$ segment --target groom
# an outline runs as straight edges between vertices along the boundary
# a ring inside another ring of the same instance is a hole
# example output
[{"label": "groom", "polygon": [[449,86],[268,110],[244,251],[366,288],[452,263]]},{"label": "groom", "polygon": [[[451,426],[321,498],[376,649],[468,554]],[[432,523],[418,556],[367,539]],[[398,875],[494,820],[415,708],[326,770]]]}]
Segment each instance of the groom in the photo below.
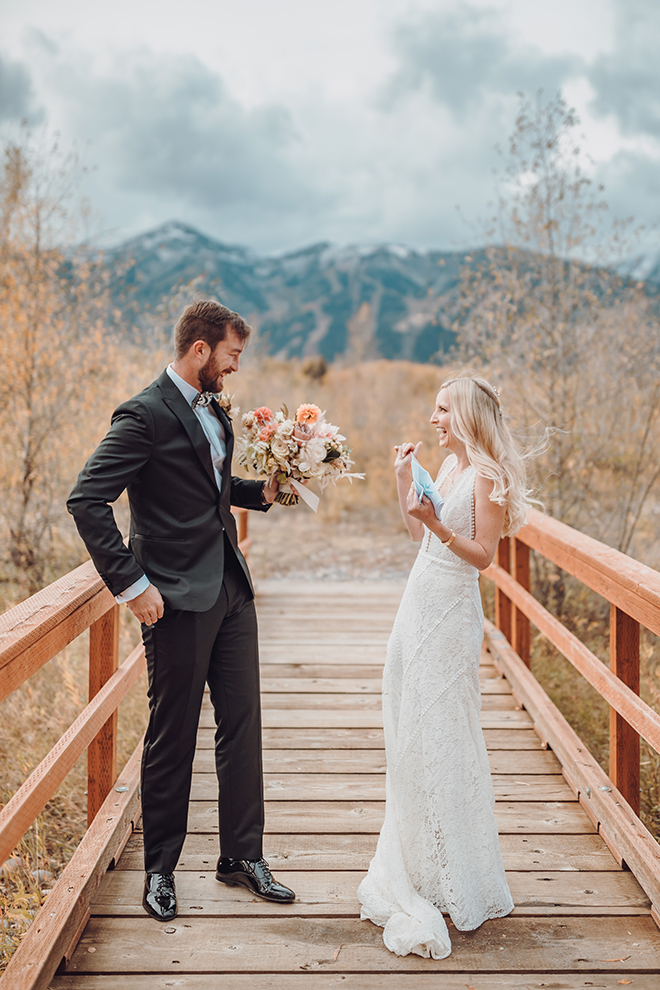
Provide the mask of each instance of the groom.
[{"label": "groom", "polygon": [[[110,430],[83,469],[66,505],[97,569],[118,602],[125,604],[141,622],[149,677],[149,717],[142,762],[142,805],[146,878],[142,905],[153,918],[167,922],[178,914],[173,873],[185,839],[192,769],[200,709],[206,682],[215,714],[215,758],[219,787],[220,856],[215,879],[230,885],[242,884],[264,899],[288,904],[295,893],[274,880],[261,853],[264,818],[257,629],[253,589],[247,564],[239,549],[231,504],[267,512],[279,489],[274,478],[265,483],[231,477],[231,460],[234,442],[231,420],[217,399],[226,375],[236,372],[251,329],[240,316],[213,300],[188,305],[174,328],[175,359],[153,384],[115,409]],[[110,505],[127,489],[131,516],[128,546],[124,544]]]}]

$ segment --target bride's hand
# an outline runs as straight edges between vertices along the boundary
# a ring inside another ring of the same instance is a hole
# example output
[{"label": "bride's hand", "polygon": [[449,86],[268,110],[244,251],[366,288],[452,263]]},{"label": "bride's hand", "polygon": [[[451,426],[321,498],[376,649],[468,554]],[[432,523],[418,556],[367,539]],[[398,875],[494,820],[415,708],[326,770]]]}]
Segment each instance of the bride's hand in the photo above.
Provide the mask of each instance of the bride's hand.
[{"label": "bride's hand", "polygon": [[415,445],[411,443],[405,443],[399,446],[395,446],[396,455],[394,463],[394,468],[396,472],[405,472],[411,470],[411,454],[417,455],[422,443],[421,441]]},{"label": "bride's hand", "polygon": [[409,515],[423,523],[430,528],[430,523],[437,518],[435,512],[433,505],[428,497],[423,494],[421,504],[412,484],[407,497],[406,509]]}]

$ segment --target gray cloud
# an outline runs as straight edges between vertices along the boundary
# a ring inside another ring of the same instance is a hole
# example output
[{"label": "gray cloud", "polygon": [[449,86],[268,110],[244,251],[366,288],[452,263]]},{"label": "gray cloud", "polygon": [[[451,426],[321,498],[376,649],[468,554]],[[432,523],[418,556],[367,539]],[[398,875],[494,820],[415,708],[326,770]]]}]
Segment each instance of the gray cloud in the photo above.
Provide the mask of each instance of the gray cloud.
[{"label": "gray cloud", "polygon": [[[629,138],[642,138],[638,146],[620,150],[598,168],[598,178],[606,186],[606,197],[616,215],[633,217],[648,227],[654,227],[660,218],[660,175],[657,152],[652,152],[652,143],[660,138],[660,6],[645,0],[616,0],[617,21],[613,51],[598,56],[586,73],[595,93],[590,109],[596,116],[607,117],[613,116],[622,134]],[[655,229],[648,236],[648,242],[657,250],[657,233]]]},{"label": "gray cloud", "polygon": [[606,115],[614,113],[623,133],[630,135],[647,134],[660,138],[660,6],[645,0],[620,0],[617,4],[617,20],[616,43],[613,51],[599,56],[590,68],[588,78],[597,93],[591,107],[597,114]]},{"label": "gray cloud", "polygon": [[[118,237],[175,217],[229,242],[246,243],[262,251],[294,248],[323,238],[337,242],[398,241],[417,246],[450,247],[480,239],[479,223],[470,229],[455,213],[460,204],[470,220],[489,212],[496,144],[504,145],[513,125],[520,89],[530,95],[542,88],[549,99],[567,82],[590,71],[579,58],[548,56],[515,38],[502,14],[465,5],[404,18],[390,35],[397,68],[372,98],[331,100],[319,89],[301,86],[284,100],[255,107],[243,105],[232,92],[232,82],[193,56],[156,54],[143,48],[101,58],[75,48],[69,36],[58,35],[57,42],[35,30],[26,38],[26,58],[41,100],[48,106],[50,126],[83,149],[86,162],[96,168],[85,179],[91,201]],[[659,19],[641,0],[627,0],[632,19],[626,31],[619,29],[616,51],[595,61],[590,73],[599,113],[618,112],[625,127],[652,127],[660,84],[644,31]],[[600,170],[616,212],[647,218],[656,214],[660,199],[650,159],[627,151],[612,157]],[[30,77],[24,68],[11,68],[13,108],[29,106]],[[637,66],[634,80],[624,76],[631,65]]]},{"label": "gray cloud", "polygon": [[18,62],[11,61],[0,55],[0,122],[25,120],[31,123],[37,123],[42,119],[43,113],[34,105],[34,94],[31,76],[26,66]]},{"label": "gray cloud", "polygon": [[634,255],[645,251],[657,254],[660,247],[660,171],[657,159],[639,152],[621,150],[597,168],[595,178],[604,188],[604,197],[614,217],[633,220],[633,228],[641,228],[628,244],[623,246],[625,253]]},{"label": "gray cloud", "polygon": [[493,95],[509,97],[519,91],[532,93],[542,89],[551,94],[558,91],[564,81],[581,70],[581,60],[570,56],[558,57],[545,55],[530,46],[515,45],[499,13],[462,4],[456,10],[431,12],[401,23],[393,34],[394,47],[402,65],[386,91],[390,99],[415,90],[427,88],[435,100],[445,105],[457,116],[473,110]]},{"label": "gray cloud", "polygon": [[75,131],[86,136],[107,172],[111,171],[118,186],[125,191],[180,200],[198,209],[215,210],[249,204],[292,206],[309,193],[303,176],[291,161],[299,141],[288,110],[274,105],[247,110],[233,98],[223,80],[192,56],[159,56],[143,52],[114,66],[111,72],[100,78],[82,78],[83,67],[60,67],[56,76]]}]

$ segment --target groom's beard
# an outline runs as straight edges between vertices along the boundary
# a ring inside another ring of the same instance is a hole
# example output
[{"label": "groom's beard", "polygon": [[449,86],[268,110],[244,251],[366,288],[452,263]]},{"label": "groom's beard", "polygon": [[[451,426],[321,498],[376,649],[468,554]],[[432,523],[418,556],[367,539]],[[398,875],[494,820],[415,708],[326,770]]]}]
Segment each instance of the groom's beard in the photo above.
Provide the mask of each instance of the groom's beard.
[{"label": "groom's beard", "polygon": [[206,364],[198,373],[198,381],[202,392],[221,392],[223,384],[224,371],[220,370],[217,360],[214,355],[211,355]]}]

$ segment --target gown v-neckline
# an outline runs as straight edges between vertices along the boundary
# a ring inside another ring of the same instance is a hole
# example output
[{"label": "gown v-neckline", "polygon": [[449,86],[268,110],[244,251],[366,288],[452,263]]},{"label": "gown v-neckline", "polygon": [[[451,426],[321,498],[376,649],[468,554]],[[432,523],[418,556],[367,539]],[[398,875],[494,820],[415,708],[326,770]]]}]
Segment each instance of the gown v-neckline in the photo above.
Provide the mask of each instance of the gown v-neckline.
[{"label": "gown v-neckline", "polygon": [[[457,477],[455,477],[448,490],[443,495],[440,490],[442,483],[448,478],[450,473],[454,470],[458,463],[457,458],[455,463],[448,471],[439,486],[438,484],[438,491],[444,502],[447,502],[452,493],[455,491],[461,480],[474,466],[468,463],[468,466],[461,471]],[[450,456],[456,458],[456,454],[451,454]]]}]

